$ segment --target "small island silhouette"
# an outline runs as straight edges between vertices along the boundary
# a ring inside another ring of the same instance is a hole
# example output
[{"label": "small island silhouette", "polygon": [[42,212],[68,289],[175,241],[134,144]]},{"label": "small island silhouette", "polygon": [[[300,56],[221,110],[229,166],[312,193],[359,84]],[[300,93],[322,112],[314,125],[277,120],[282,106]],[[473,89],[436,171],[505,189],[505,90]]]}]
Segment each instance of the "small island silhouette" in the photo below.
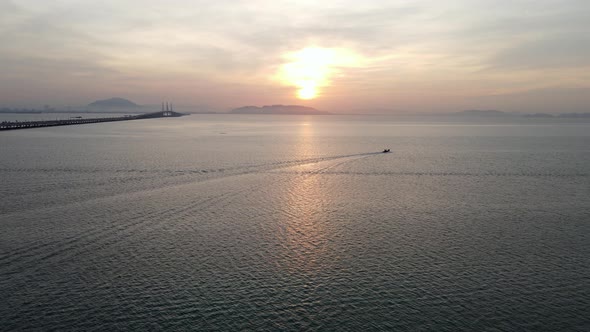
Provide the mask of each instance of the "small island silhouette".
[{"label": "small island silhouette", "polygon": [[507,113],[502,111],[496,110],[481,110],[473,109],[471,110],[466,110],[454,113],[452,115],[466,116],[485,117],[492,117],[505,116],[510,115]]},{"label": "small island silhouette", "polygon": [[466,110],[458,112],[452,113],[449,115],[458,116],[481,117],[513,117],[536,118],[590,118],[590,112],[580,113],[567,113],[553,114],[537,112],[538,113],[509,113],[497,110]]},{"label": "small island silhouette", "polygon": [[98,100],[88,104],[89,107],[112,108],[137,108],[141,106],[125,98],[114,97],[108,99]]},{"label": "small island silhouette", "polygon": [[312,115],[327,115],[332,114],[324,111],[320,111],[315,108],[297,105],[267,105],[262,107],[252,106],[246,106],[234,109],[228,112],[234,114],[289,114]]}]

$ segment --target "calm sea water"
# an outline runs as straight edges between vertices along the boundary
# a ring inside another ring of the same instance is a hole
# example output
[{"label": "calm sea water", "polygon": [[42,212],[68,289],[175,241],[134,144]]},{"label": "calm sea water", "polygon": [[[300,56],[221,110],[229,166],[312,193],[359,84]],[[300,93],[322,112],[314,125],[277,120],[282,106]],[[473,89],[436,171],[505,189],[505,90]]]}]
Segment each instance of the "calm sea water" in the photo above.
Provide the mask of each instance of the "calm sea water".
[{"label": "calm sea water", "polygon": [[[556,119],[518,120],[365,116],[319,116],[193,115],[188,117],[0,132],[0,330],[167,330],[468,331],[590,331],[590,122],[568,122]],[[391,147],[391,154],[377,153]]]}]

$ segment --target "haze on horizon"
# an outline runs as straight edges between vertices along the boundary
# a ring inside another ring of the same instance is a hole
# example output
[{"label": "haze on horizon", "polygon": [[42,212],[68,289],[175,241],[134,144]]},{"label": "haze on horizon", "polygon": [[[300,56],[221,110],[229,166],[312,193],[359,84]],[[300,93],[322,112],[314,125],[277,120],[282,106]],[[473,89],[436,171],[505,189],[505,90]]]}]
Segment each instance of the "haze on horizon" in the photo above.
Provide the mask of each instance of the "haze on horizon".
[{"label": "haze on horizon", "polygon": [[510,2],[487,0],[350,1],[255,1],[130,0],[80,1],[2,0],[0,6],[0,106],[84,105],[94,100],[115,96],[125,97],[141,104],[158,104],[163,100],[172,100],[178,105],[197,105],[217,110],[246,105],[282,104],[301,104],[327,111],[350,112],[444,112],[476,108],[528,112],[590,112],[590,3],[586,0],[518,0]]}]

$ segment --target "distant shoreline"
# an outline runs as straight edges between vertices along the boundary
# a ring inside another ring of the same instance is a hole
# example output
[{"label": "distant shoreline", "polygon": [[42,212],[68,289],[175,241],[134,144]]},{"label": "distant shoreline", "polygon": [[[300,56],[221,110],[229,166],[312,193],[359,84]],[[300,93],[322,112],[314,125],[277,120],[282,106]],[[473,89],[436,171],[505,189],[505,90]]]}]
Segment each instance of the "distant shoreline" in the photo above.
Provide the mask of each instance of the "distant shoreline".
[{"label": "distant shoreline", "polygon": [[[590,119],[590,112],[556,113],[558,114],[544,113],[513,113],[498,111],[489,112],[485,111],[476,112],[470,111],[462,111],[450,113],[347,113],[340,113],[324,112],[318,111],[318,113],[308,112],[301,113],[293,112],[262,113],[248,112],[241,113],[204,111],[185,111],[184,114],[223,115],[314,115],[312,116],[325,115],[354,116],[405,116],[430,117],[434,116],[438,117],[459,118],[457,117],[476,119],[507,119],[511,118],[532,119]],[[52,110],[45,111],[43,110],[10,110],[2,109],[0,114],[19,114],[23,115],[36,114],[44,114],[46,115],[57,114],[142,114],[150,113],[153,111],[134,109],[125,111],[125,110]]]}]

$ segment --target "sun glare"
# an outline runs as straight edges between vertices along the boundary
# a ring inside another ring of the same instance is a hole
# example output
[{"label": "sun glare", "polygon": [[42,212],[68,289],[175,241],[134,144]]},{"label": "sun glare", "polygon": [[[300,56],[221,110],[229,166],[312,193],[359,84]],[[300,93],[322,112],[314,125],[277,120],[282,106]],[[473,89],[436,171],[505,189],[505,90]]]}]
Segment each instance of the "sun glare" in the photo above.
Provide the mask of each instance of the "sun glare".
[{"label": "sun glare", "polygon": [[358,65],[359,61],[357,56],[349,50],[342,49],[316,48],[310,47],[297,52],[289,53],[285,57],[290,61],[283,65],[279,74],[279,78],[282,83],[286,85],[297,87],[297,98],[305,100],[314,99],[320,95],[319,88],[329,86],[331,83],[330,78],[339,72],[343,67],[352,67]]},{"label": "sun glare", "polygon": [[301,99],[305,100],[314,99],[317,95],[317,90],[315,84],[312,82],[310,82],[305,84],[298,90],[297,95],[299,99]]}]

